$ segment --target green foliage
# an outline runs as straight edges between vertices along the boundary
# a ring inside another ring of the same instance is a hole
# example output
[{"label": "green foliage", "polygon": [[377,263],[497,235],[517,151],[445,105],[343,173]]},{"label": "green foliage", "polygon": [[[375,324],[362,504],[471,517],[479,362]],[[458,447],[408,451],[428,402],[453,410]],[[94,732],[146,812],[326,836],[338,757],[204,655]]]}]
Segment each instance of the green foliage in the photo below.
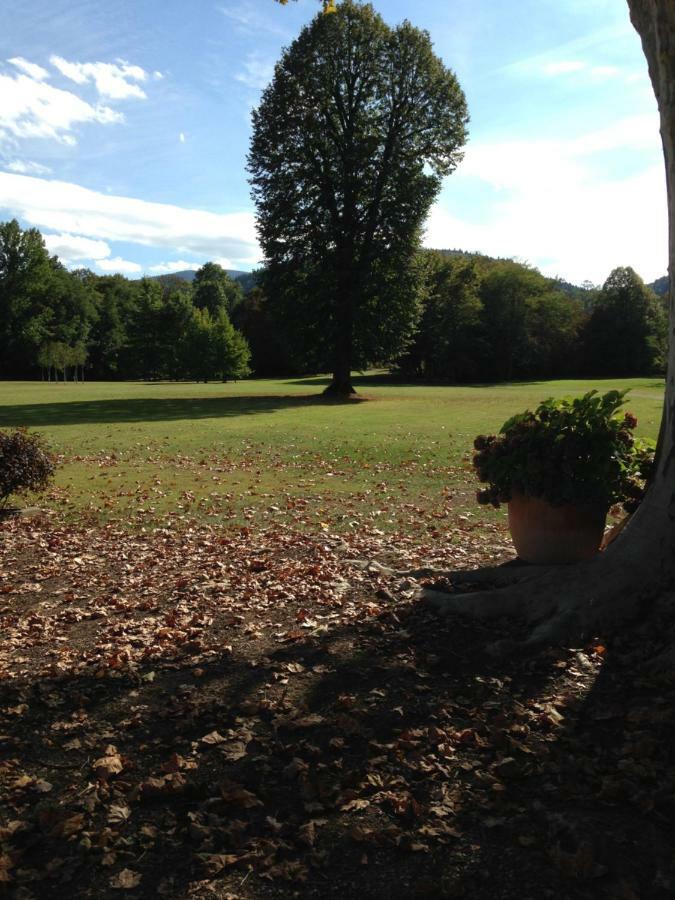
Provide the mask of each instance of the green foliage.
[{"label": "green foliage", "polygon": [[[98,276],[86,269],[68,272],[55,257],[50,259],[39,231],[32,229],[23,231],[15,220],[0,225],[0,374],[19,376],[30,375],[38,366],[47,377],[77,380],[86,363],[92,377],[117,378],[179,379],[188,377],[233,379],[248,374],[249,351],[245,340],[231,325],[227,314],[242,302],[242,289],[218,264],[206,263],[196,274],[193,285],[176,278],[129,280],[120,275]],[[205,313],[197,327],[197,312]],[[204,330],[202,345],[197,337]]]},{"label": "green foliage", "polygon": [[31,491],[39,491],[45,489],[53,475],[55,470],[54,460],[45,447],[42,437],[36,433],[28,433],[24,428],[12,432],[0,431],[0,508],[6,506],[9,497]]},{"label": "green foliage", "polygon": [[636,501],[642,496],[643,482],[648,473],[652,457],[651,447],[635,443],[633,433],[638,421],[630,412],[621,417],[617,412],[624,402],[627,391],[612,390],[601,396],[594,390],[576,399],[547,399],[534,410],[514,416],[504,423],[498,435],[480,435],[476,438],[473,462],[480,481],[489,485],[477,495],[479,502],[497,507],[516,493],[541,498],[555,505],[569,503],[610,505],[617,502]]},{"label": "green foliage", "polygon": [[40,346],[49,336],[49,327],[53,312],[49,299],[49,285],[54,273],[54,265],[45,247],[41,234],[35,229],[22,230],[15,219],[0,225],[0,348],[0,372],[5,375],[25,366],[26,360],[35,354]]},{"label": "green foliage", "polygon": [[249,168],[258,214],[258,234],[268,265],[266,288],[279,318],[296,324],[290,337],[300,335],[317,360],[331,364],[337,381],[348,382],[350,367],[389,357],[401,350],[411,335],[417,313],[419,274],[415,259],[422,224],[444,176],[452,171],[460,160],[467,118],[464,96],[454,75],[433,53],[429,36],[406,23],[390,29],[370,5],[344,0],[332,16],[318,15],[285,52],[254,116]]},{"label": "green foliage", "polygon": [[612,271],[599,294],[589,322],[586,337],[586,351],[589,371],[601,375],[624,375],[661,373],[665,371],[667,348],[667,316],[662,304],[631,267],[619,267]]},{"label": "green foliage", "polygon": [[222,307],[229,313],[243,300],[243,292],[240,284],[232,279],[220,265],[209,261],[195,273],[193,284],[193,301],[195,306],[201,309],[207,309],[213,318]]},{"label": "green foliage", "polygon": [[425,251],[423,255],[426,275],[420,323],[412,346],[398,364],[403,371],[424,377],[455,382],[480,381],[502,381],[517,378],[571,374],[580,359],[580,335],[586,318],[580,303],[561,291],[554,280],[546,278],[536,270],[516,262],[454,251]]}]

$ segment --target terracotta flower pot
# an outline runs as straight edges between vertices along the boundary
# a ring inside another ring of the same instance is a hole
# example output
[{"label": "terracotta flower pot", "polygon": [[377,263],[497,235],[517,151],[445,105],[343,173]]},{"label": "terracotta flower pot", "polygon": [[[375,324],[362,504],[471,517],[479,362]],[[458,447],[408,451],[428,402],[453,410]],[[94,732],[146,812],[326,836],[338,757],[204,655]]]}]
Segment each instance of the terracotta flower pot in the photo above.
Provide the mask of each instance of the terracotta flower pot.
[{"label": "terracotta flower pot", "polygon": [[599,550],[603,537],[607,514],[607,507],[594,505],[572,505],[554,506],[539,498],[518,494],[513,496],[508,505],[508,521],[514,546],[520,558],[532,564],[570,564],[592,558]]}]

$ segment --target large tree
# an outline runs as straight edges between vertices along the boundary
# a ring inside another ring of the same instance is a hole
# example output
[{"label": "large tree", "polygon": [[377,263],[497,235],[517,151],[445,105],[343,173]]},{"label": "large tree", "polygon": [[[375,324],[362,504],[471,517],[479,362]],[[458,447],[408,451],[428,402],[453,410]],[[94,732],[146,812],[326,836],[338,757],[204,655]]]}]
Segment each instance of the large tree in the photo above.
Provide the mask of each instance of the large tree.
[{"label": "large tree", "polygon": [[407,22],[391,29],[370,5],[344,0],[331,15],[319,14],[285,52],[253,118],[253,134],[249,162],[259,236],[268,267],[267,290],[275,291],[286,305],[299,307],[321,345],[329,345],[333,379],[328,391],[342,396],[352,393],[351,368],[395,354],[408,337],[417,314],[416,252],[423,223],[443,178],[457,166],[466,136],[466,101],[454,74],[433,54],[430,37]]}]

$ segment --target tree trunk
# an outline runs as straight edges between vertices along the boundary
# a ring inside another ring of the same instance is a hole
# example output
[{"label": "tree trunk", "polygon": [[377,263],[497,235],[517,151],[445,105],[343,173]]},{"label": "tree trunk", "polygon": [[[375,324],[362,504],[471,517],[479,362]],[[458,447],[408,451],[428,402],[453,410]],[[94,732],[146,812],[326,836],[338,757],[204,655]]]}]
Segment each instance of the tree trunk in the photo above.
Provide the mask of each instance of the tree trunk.
[{"label": "tree trunk", "polygon": [[[627,526],[609,547],[590,562],[563,568],[554,566],[547,570],[527,566],[470,573],[444,573],[453,584],[454,593],[424,592],[429,601],[443,614],[457,613],[484,619],[513,615],[524,617],[533,627],[523,643],[500,642],[492,648],[499,653],[519,648],[530,649],[553,642],[591,638],[598,630],[616,626],[640,613],[644,601],[650,601],[672,582],[675,569],[675,0],[628,0],[631,18],[641,38],[659,108],[667,179],[669,227],[669,349],[666,387],[655,471],[647,494]],[[464,586],[482,584],[489,589],[472,593],[456,592]],[[669,663],[675,662],[675,651],[669,655]]]},{"label": "tree trunk", "polygon": [[675,544],[675,405],[675,3],[671,0],[628,0],[632,21],[641,38],[659,108],[666,172],[669,226],[669,347],[665,399],[657,455],[656,472],[648,494],[635,515],[620,546],[636,543],[652,546],[658,544],[659,569],[672,567]]},{"label": "tree trunk", "polygon": [[352,255],[348,260],[343,263],[338,279],[338,290],[336,314],[336,330],[335,351],[332,380],[323,395],[339,398],[348,398],[356,393],[351,381],[351,371],[353,356],[353,324],[356,287],[353,276],[354,268]]}]

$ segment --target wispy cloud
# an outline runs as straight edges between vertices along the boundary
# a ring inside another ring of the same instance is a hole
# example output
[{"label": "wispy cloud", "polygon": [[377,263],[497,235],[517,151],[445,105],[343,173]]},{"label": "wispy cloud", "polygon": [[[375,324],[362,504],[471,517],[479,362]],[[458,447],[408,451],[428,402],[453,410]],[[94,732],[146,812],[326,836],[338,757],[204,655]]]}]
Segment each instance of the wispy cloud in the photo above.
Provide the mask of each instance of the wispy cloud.
[{"label": "wispy cloud", "polygon": [[243,64],[244,68],[235,75],[236,80],[253,89],[260,90],[266,87],[271,80],[274,72],[274,60],[257,52],[249,53]]},{"label": "wispy cloud", "polygon": [[627,20],[610,26],[592,31],[574,39],[560,44],[553,44],[544,51],[522,59],[516,60],[504,67],[501,71],[516,75],[530,75],[534,73],[545,73],[547,65],[562,62],[586,61],[592,60],[594,65],[597,59],[605,54],[607,50],[615,51],[618,43],[624,40],[634,41],[634,33]]},{"label": "wispy cloud", "polygon": [[185,270],[195,271],[203,266],[202,262],[179,260],[161,262],[148,267],[146,271],[155,274],[168,274],[180,271],[187,271]]},{"label": "wispy cloud", "polygon": [[279,36],[288,41],[291,37],[291,32],[273,20],[275,10],[271,7],[262,12],[259,3],[245,2],[224,3],[217,7],[220,12],[238,31],[252,35],[263,33]]},{"label": "wispy cloud", "polygon": [[621,69],[613,65],[591,65],[586,62],[578,60],[562,60],[546,63],[541,70],[542,74],[552,77],[583,73],[597,79],[605,79],[615,77],[621,74]]},{"label": "wispy cloud", "polygon": [[44,165],[28,160],[16,160],[8,162],[4,167],[9,171],[19,174],[39,175],[38,176],[51,174],[51,169]]},{"label": "wispy cloud", "polygon": [[38,81],[42,81],[49,77],[49,72],[44,68],[21,57],[15,57],[8,60],[8,62],[33,79]]},{"label": "wispy cloud", "polygon": [[135,274],[142,272],[143,267],[138,263],[124,259],[120,257],[105,259],[100,259],[96,261],[97,268],[106,273],[118,273],[126,275]]},{"label": "wispy cloud", "polygon": [[571,60],[562,60],[558,61],[550,62],[544,65],[542,70],[544,74],[551,76],[563,75],[580,71],[587,67],[584,62]]},{"label": "wispy cloud", "polygon": [[86,260],[102,260],[110,256],[111,250],[106,242],[65,233],[55,234],[43,234],[46,245],[50,253],[59,257],[61,261],[65,264]]},{"label": "wispy cloud", "polygon": [[260,257],[256,239],[254,215],[250,212],[221,214],[96,192],[71,183],[0,172],[0,208],[36,227],[62,233],[80,235],[87,238],[111,242],[118,241],[166,249],[181,254],[192,254],[207,259],[226,257],[237,265],[249,265]]},{"label": "wispy cloud", "polygon": [[145,82],[148,76],[144,69],[120,59],[117,63],[107,63],[101,62],[87,63],[71,62],[57,55],[52,55],[49,62],[62,73],[66,78],[80,85],[93,82],[99,94],[104,97],[117,100],[133,97],[143,99],[147,96],[137,82]]},{"label": "wispy cloud", "polygon": [[82,123],[95,122],[101,124],[109,124],[123,121],[123,115],[108,106],[99,104],[95,106],[83,100],[73,93],[56,87],[42,80],[36,80],[24,74],[10,75],[0,73],[0,137],[27,138],[49,138],[72,145],[77,141],[72,132],[75,126]]}]

